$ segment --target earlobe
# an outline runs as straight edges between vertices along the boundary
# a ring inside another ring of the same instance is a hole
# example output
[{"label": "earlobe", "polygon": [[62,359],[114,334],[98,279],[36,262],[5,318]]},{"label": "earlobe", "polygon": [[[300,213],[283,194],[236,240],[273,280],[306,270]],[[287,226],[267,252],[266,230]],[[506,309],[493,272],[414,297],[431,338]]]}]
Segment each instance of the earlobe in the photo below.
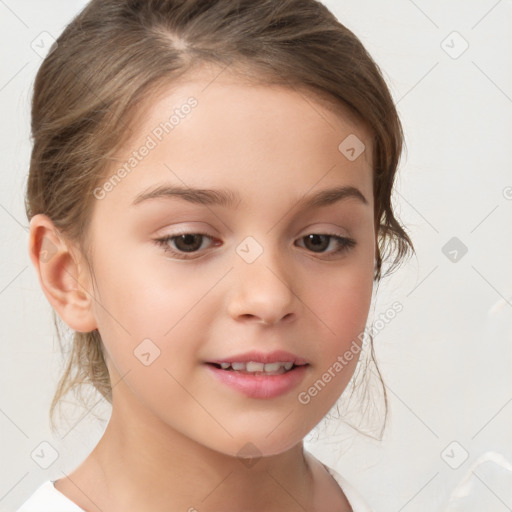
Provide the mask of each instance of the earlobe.
[{"label": "earlobe", "polygon": [[66,243],[49,217],[42,214],[37,214],[30,220],[29,248],[29,256],[36,271],[44,294],[52,306],[62,319],[71,329],[81,332],[89,332],[97,328],[93,312],[93,291],[90,285],[91,280],[85,265],[80,266],[76,256],[71,249],[71,244]]}]

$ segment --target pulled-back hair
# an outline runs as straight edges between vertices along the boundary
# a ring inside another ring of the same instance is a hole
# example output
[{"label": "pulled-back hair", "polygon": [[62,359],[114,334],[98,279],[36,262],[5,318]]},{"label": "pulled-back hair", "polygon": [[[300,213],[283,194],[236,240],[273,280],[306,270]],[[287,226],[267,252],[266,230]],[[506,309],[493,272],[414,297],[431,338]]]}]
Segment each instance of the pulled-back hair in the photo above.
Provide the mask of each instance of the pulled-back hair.
[{"label": "pulled-back hair", "polygon": [[[162,87],[171,85],[202,64],[215,64],[262,85],[279,85],[308,91],[319,98],[348,110],[369,129],[372,139],[374,215],[378,239],[374,282],[396,269],[413,245],[393,213],[391,197],[403,142],[401,124],[390,93],[378,67],[356,36],[349,30],[318,0],[93,0],[65,29],[40,67],[35,82],[32,109],[32,127],[33,144],[25,203],[28,220],[40,213],[47,215],[63,235],[78,246],[84,256],[89,256],[88,229],[95,198],[93,191],[104,179],[115,152],[131,133],[130,122],[138,107]],[[104,358],[100,332],[74,332],[71,351],[51,405],[50,416],[52,427],[55,408],[67,392],[80,390],[83,384],[91,384],[111,404],[111,384]],[[57,317],[53,310],[54,323],[62,346]],[[371,340],[371,356],[380,379]],[[383,263],[390,265],[383,276]]]}]

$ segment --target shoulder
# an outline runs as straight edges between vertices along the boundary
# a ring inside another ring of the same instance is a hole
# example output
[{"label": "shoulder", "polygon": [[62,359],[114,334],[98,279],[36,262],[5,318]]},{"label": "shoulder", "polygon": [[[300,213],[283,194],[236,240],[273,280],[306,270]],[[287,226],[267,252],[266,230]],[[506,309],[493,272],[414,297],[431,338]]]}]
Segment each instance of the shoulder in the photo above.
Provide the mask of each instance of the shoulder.
[{"label": "shoulder", "polygon": [[55,488],[52,481],[46,481],[30,496],[16,512],[85,512]]},{"label": "shoulder", "polygon": [[352,508],[353,512],[373,512],[369,506],[363,499],[357,490],[346,479],[333,469],[324,464],[324,466],[337,482],[340,486],[344,493]]}]

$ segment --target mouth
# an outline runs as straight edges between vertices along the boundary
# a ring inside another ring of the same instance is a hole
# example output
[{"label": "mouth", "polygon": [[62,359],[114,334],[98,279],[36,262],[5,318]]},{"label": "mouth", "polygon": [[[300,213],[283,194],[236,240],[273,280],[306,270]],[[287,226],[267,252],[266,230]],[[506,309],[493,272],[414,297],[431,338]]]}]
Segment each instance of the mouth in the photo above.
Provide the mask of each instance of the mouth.
[{"label": "mouth", "polygon": [[291,361],[287,361],[268,363],[253,361],[247,362],[233,362],[211,363],[207,363],[218,369],[230,372],[235,372],[241,374],[268,376],[281,375],[292,371],[301,366],[305,366],[308,364],[296,364]]},{"label": "mouth", "polygon": [[307,361],[287,352],[278,351],[266,354],[259,352],[248,353],[238,356],[229,356],[224,359],[206,362],[206,366],[211,370],[211,374],[219,381],[238,392],[252,398],[263,399],[275,398],[290,392],[302,382],[310,365]]}]

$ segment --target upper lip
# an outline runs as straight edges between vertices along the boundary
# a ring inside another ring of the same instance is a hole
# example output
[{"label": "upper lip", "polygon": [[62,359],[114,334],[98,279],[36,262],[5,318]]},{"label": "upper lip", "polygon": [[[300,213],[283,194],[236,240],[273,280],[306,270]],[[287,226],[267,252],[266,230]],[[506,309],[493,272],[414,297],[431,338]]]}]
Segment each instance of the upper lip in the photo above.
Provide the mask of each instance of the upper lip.
[{"label": "upper lip", "polygon": [[245,363],[250,362],[272,363],[279,362],[291,362],[297,365],[304,365],[309,363],[306,360],[296,355],[285,351],[280,350],[266,353],[256,351],[252,351],[209,361],[207,362],[217,364],[224,363],[241,362]]}]

